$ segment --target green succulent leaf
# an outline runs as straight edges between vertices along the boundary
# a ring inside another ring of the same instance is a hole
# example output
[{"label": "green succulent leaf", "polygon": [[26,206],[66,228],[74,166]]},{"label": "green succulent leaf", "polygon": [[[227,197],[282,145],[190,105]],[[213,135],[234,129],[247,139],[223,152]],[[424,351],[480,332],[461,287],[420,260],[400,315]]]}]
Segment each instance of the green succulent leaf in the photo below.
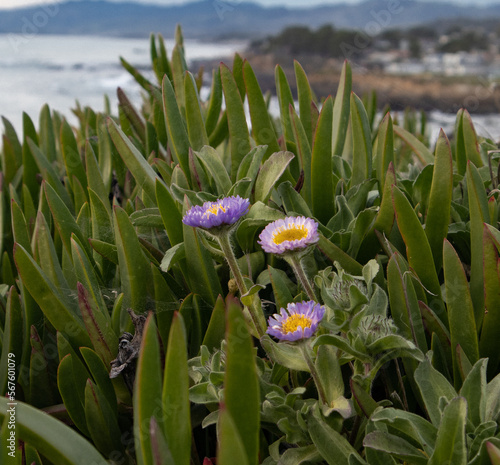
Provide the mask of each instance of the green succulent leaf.
[{"label": "green succulent leaf", "polygon": [[428,465],[440,465],[446,463],[450,463],[458,465],[463,465],[467,464],[467,450],[465,430],[467,417],[467,401],[462,397],[456,397],[444,408],[443,415],[437,437],[434,451],[429,460]]},{"label": "green succulent leaf", "polygon": [[324,224],[334,215],[334,192],[332,164],[332,128],[333,106],[331,96],[323,104],[315,134],[312,147],[311,164],[311,205],[314,216]]},{"label": "green succulent leaf", "polygon": [[186,335],[182,317],[179,313],[175,313],[172,322],[166,354],[162,398],[162,403],[164,407],[163,418],[163,427],[166,440],[175,465],[189,465],[191,454],[191,434],[189,394],[189,383],[187,359]]},{"label": "green succulent leaf", "polygon": [[343,436],[328,425],[319,412],[317,407],[307,415],[307,427],[312,440],[318,451],[323,457],[329,465],[349,465],[350,461],[350,456],[354,454],[361,464],[366,464],[345,437]]},{"label": "green succulent leaf", "polygon": [[150,423],[153,416],[159,423],[163,419],[164,411],[162,400],[162,380],[160,358],[160,349],[156,326],[152,312],[150,313],[145,324],[142,338],[140,354],[137,363],[133,402],[134,402],[134,414],[135,444],[137,460],[139,464],[148,464],[152,463],[152,455],[150,429]]},{"label": "green succulent leaf", "polygon": [[439,427],[442,417],[441,398],[448,402],[458,396],[455,390],[445,377],[432,366],[430,361],[426,358],[419,366],[415,372],[415,380],[419,387],[428,415],[433,425]]},{"label": "green succulent leaf", "polygon": [[229,300],[227,308],[227,356],[224,383],[224,402],[228,412],[242,441],[249,464],[258,464],[259,442],[260,408],[260,389],[252,341],[241,306],[234,300]]},{"label": "green succulent leaf", "polygon": [[[107,465],[108,463],[100,453],[82,436],[62,422],[23,402],[18,401],[16,407],[16,429],[18,438],[32,445],[45,457],[53,463],[64,465],[79,465],[83,456],[87,462],[97,465]],[[8,414],[8,399],[1,397],[0,402],[0,419],[4,420]]]},{"label": "green succulent leaf", "polygon": [[452,354],[454,361],[453,369],[455,381],[455,386],[459,385],[459,369],[456,351],[458,344],[473,365],[479,358],[478,340],[474,315],[472,300],[466,276],[459,257],[451,244],[446,239],[444,243],[443,258],[446,295],[452,350]]},{"label": "green succulent leaf", "polygon": [[231,465],[235,463],[243,465],[250,465],[247,449],[246,449],[238,429],[229,411],[223,406],[222,406],[217,424],[218,434],[217,464],[222,465]]},{"label": "green succulent leaf", "polygon": [[252,128],[252,134],[254,139],[258,145],[267,145],[268,147],[264,160],[268,159],[271,154],[280,150],[273,125],[269,115],[266,103],[254,72],[249,62],[245,60],[243,64],[243,74],[250,113]]},{"label": "green succulent leaf", "polygon": [[436,269],[439,273],[442,265],[442,258],[443,240],[447,236],[450,217],[453,183],[453,175],[452,154],[450,144],[444,132],[441,130],[436,147],[433,176],[429,199],[429,204],[425,224],[425,233],[429,242]]},{"label": "green succulent leaf", "polygon": [[263,163],[255,183],[255,200],[266,203],[271,195],[272,190],[294,157],[294,155],[290,152],[283,151],[274,153]]}]

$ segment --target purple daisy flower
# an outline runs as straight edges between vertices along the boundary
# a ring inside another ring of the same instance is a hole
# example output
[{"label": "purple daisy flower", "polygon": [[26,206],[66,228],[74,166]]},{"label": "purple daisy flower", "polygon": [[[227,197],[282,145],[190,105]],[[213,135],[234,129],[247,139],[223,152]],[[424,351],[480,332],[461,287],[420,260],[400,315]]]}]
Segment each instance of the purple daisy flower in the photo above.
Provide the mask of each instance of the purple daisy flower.
[{"label": "purple daisy flower", "polygon": [[281,254],[299,249],[304,249],[313,244],[319,242],[318,227],[318,223],[312,219],[301,216],[299,217],[288,217],[273,222],[267,225],[265,229],[260,234],[258,243],[262,246],[263,250],[268,253]]},{"label": "purple daisy flower", "polygon": [[294,341],[311,337],[315,332],[319,324],[325,313],[325,307],[313,301],[305,301],[298,303],[289,303],[286,310],[282,307],[279,314],[275,314],[269,318],[267,333],[281,340]]},{"label": "purple daisy flower", "polygon": [[232,225],[248,212],[250,205],[250,200],[242,198],[238,195],[224,198],[213,202],[206,202],[201,206],[193,206],[183,217],[183,223],[189,226],[198,227],[208,229],[225,225]]}]

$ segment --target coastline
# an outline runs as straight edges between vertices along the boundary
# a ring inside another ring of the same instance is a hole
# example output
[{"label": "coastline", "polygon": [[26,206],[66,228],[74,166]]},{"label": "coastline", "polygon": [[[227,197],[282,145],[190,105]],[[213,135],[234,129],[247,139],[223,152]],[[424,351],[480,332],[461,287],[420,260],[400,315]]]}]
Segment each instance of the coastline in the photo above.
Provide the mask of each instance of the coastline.
[{"label": "coastline", "polygon": [[[377,69],[369,70],[351,62],[352,72],[353,91],[361,97],[375,91],[379,103],[388,104],[393,111],[401,111],[409,107],[419,110],[455,113],[461,108],[465,108],[472,114],[500,114],[500,85],[491,84],[486,78],[479,76],[442,76],[429,74],[417,75],[397,75],[387,74]],[[274,95],[276,90],[275,83],[275,67],[279,63],[287,77],[292,91],[296,96],[296,87],[293,62],[293,57],[270,54],[254,54],[250,52],[241,52],[242,57],[250,62],[263,92],[269,91]],[[302,65],[308,77],[312,89],[319,99],[335,93],[338,86],[342,61],[338,60],[309,57],[298,57],[297,61]],[[218,66],[219,60],[194,60],[193,69],[203,66],[208,69]]]}]

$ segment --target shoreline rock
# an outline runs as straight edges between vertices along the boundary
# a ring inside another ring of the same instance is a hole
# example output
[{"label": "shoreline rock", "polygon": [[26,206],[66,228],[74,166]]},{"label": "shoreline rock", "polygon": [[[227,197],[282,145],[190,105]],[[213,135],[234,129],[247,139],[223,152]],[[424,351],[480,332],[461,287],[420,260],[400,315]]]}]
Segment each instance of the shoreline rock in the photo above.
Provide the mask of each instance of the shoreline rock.
[{"label": "shoreline rock", "polygon": [[[438,110],[447,113],[455,113],[461,108],[465,108],[472,114],[483,114],[500,113],[500,85],[489,82],[486,78],[478,76],[441,76],[428,74],[422,75],[393,75],[387,74],[378,69],[369,70],[351,63],[353,78],[353,91],[361,97],[375,91],[379,105],[388,106],[394,111],[400,111],[409,107],[426,111]],[[342,61],[338,60],[313,57],[298,57],[297,61],[302,65],[308,77],[312,90],[320,99],[336,92],[339,80]],[[288,79],[292,92],[296,97],[296,86],[292,58],[288,56],[279,56],[272,54],[259,55],[247,52],[242,54],[251,64],[263,92],[269,91],[274,95],[276,91],[274,74],[277,63],[282,67]],[[220,60],[195,61],[195,68],[202,65],[208,70],[218,66]]]}]

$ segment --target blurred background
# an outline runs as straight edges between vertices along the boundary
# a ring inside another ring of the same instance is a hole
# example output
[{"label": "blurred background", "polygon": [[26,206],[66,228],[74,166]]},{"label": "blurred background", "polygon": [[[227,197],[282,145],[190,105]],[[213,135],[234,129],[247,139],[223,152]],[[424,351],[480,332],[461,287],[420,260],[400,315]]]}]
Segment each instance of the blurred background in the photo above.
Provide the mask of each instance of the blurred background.
[{"label": "blurred background", "polygon": [[289,80],[293,88],[293,60],[297,59],[306,70],[314,91],[319,98],[335,93],[342,63],[347,58],[352,64],[354,91],[362,95],[376,90],[380,106],[390,105],[392,111],[402,111],[409,106],[429,112],[434,127],[452,128],[457,110],[465,106],[471,113],[478,133],[500,140],[500,2],[479,0],[460,1],[386,0],[351,1],[347,0],[278,0],[274,1],[208,0],[195,1],[129,0],[125,2],[114,0],[0,0],[0,113],[21,130],[23,110],[37,122],[40,109],[45,102],[75,123],[71,110],[78,104],[104,110],[104,94],[110,98],[112,112],[116,106],[116,88],[121,87],[131,99],[140,102],[140,88],[120,64],[120,56],[145,73],[150,72],[149,33],[162,33],[171,52],[176,24],[182,24],[189,67],[195,72],[204,67],[204,92],[208,93],[212,68],[222,61],[231,64],[234,53],[238,52],[250,61],[263,89],[274,93],[274,68],[278,62],[289,75]]}]

